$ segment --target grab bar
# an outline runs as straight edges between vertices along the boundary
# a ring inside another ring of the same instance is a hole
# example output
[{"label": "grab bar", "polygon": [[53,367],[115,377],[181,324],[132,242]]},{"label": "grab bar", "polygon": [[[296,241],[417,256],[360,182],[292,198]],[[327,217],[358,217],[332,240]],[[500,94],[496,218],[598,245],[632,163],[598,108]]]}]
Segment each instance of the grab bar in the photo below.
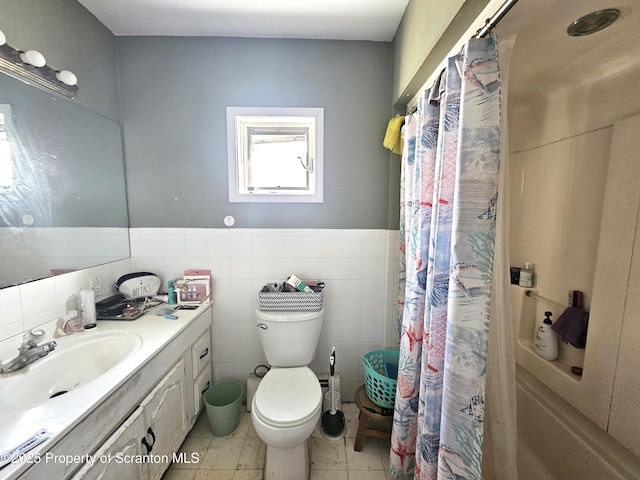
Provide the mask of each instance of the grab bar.
[{"label": "grab bar", "polygon": [[545,297],[540,295],[532,290],[528,290],[524,292],[526,296],[529,297],[536,299],[561,308],[567,308],[567,305],[565,305]]}]

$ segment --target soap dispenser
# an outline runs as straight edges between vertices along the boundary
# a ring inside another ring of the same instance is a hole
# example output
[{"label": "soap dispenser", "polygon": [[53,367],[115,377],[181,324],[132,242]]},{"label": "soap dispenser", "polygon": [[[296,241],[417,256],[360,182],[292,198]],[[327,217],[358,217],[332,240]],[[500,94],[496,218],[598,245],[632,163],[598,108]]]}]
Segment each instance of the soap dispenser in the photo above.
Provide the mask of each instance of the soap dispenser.
[{"label": "soap dispenser", "polygon": [[555,332],[551,329],[552,323],[551,318],[552,312],[546,310],[545,315],[545,319],[541,322],[536,331],[534,348],[536,353],[541,357],[547,360],[556,360],[558,353],[558,341]]},{"label": "soap dispenser", "polygon": [[533,279],[534,275],[533,268],[532,264],[529,262],[525,262],[524,267],[520,272],[519,279],[519,286],[527,288],[532,288],[534,283]]}]

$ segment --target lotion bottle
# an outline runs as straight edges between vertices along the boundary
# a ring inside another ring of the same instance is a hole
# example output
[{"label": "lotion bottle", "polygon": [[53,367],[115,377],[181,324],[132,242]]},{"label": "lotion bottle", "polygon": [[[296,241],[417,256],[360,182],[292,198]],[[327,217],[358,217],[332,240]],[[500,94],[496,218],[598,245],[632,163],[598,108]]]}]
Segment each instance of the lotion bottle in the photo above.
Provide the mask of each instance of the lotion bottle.
[{"label": "lotion bottle", "polygon": [[556,360],[558,353],[558,341],[555,332],[551,329],[552,323],[551,318],[552,312],[546,310],[545,314],[546,318],[541,322],[536,331],[534,348],[536,353],[541,357],[547,360]]},{"label": "lotion bottle", "polygon": [[533,279],[534,273],[532,264],[528,262],[525,262],[524,267],[520,272],[519,279],[519,286],[529,288],[533,287]]}]

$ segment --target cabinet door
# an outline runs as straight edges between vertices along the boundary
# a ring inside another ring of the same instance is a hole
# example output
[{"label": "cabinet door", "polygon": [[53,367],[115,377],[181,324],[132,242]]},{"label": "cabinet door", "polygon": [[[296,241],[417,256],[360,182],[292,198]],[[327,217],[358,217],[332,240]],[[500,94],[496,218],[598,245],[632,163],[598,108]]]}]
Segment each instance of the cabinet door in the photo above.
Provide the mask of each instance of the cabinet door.
[{"label": "cabinet door", "polygon": [[[142,402],[141,406],[145,410],[146,428],[144,434],[150,441],[154,461],[147,464],[149,471],[149,479],[156,479],[160,478],[173,459],[173,453],[177,451],[186,436],[187,430],[185,396],[185,375],[184,362],[182,358],[177,364]],[[166,458],[162,459],[165,454]]]},{"label": "cabinet door", "polygon": [[110,480],[139,479],[146,478],[146,467],[141,456],[147,453],[141,442],[146,432],[145,421],[142,408],[138,408],[102,446],[92,457],[92,463],[87,463],[72,479],[77,480]]}]

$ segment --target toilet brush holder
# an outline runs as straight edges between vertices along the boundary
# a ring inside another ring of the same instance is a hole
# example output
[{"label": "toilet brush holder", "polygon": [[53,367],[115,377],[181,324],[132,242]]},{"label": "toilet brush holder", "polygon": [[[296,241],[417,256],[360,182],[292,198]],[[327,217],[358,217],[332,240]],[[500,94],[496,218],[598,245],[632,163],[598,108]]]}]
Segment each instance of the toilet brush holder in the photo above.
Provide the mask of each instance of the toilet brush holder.
[{"label": "toilet brush holder", "polygon": [[[326,411],[331,410],[331,391],[327,391],[324,396],[323,407],[323,412]],[[340,392],[336,391],[333,392],[335,401],[335,406],[336,410],[341,410],[342,408]]]}]

